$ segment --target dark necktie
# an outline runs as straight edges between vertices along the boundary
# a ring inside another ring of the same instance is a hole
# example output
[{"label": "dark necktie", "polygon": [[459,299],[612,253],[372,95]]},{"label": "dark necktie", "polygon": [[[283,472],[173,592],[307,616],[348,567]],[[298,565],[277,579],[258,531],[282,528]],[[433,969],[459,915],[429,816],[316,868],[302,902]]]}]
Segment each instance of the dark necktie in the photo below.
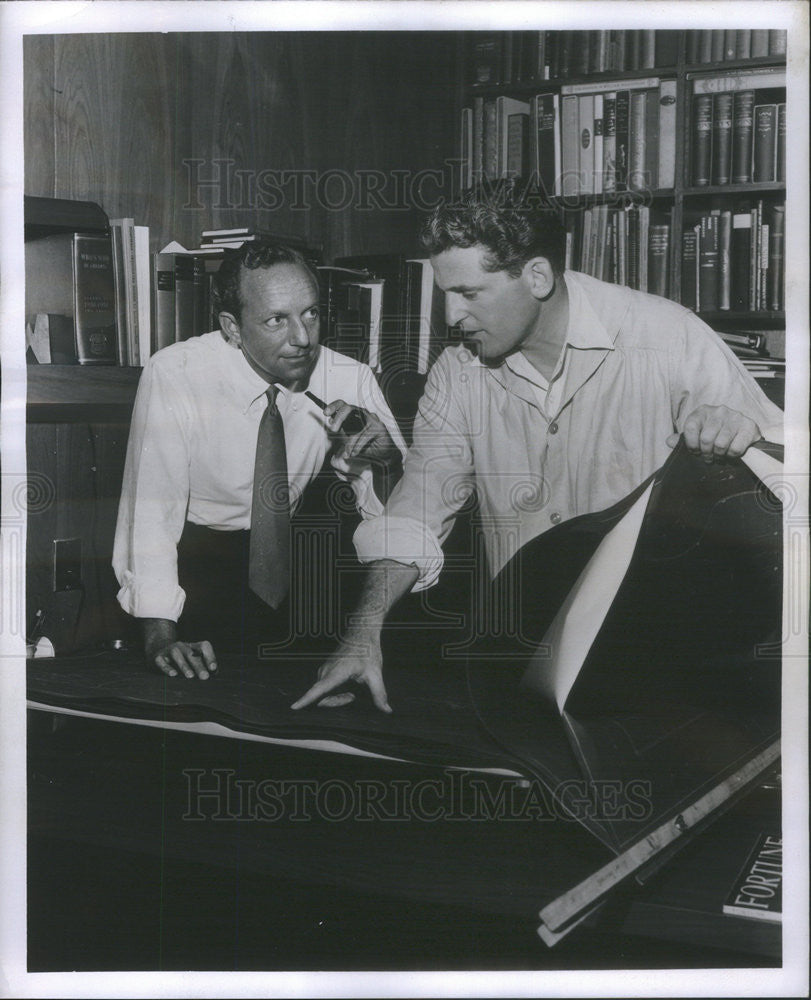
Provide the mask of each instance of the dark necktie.
[{"label": "dark necktie", "polygon": [[277,388],[271,387],[267,392],[268,405],[261,419],[258,432],[253,487],[249,565],[249,586],[258,596],[273,608],[277,608],[288,593],[290,577],[290,518],[286,452],[283,423],[276,402]]}]

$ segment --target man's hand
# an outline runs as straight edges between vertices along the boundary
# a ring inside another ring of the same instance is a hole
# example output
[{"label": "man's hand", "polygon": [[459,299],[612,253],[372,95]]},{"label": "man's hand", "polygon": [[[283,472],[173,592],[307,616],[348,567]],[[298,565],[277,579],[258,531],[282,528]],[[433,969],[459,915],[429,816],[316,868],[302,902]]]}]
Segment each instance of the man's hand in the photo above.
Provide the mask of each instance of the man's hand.
[{"label": "man's hand", "polygon": [[[324,411],[329,430],[343,438],[343,447],[338,449],[333,459],[333,464],[345,473],[351,472],[350,461],[361,458],[367,462],[376,463],[389,462],[400,458],[400,453],[383,422],[374,414],[360,407],[353,407],[339,399],[328,404]],[[348,434],[342,427],[352,412],[362,415],[366,423],[361,430]]]},{"label": "man's hand", "polygon": [[[739,457],[754,443],[762,439],[761,430],[752,419],[737,411],[722,405],[718,406],[702,405],[692,412],[686,419],[682,433],[686,446],[690,452],[701,455],[705,462],[712,462],[715,458],[728,457]],[[668,437],[667,444],[671,447],[676,447],[680,434],[674,433]]]},{"label": "man's hand", "polygon": [[177,639],[176,625],[173,621],[161,619],[143,619],[144,645],[147,659],[163,673],[170,677],[176,677],[179,673],[187,679],[198,678],[204,681],[217,671],[216,657],[212,645],[207,641],[187,642]]},{"label": "man's hand", "polygon": [[379,635],[365,631],[347,637],[333,656],[319,669],[317,681],[301,698],[292,705],[292,709],[296,710],[318,702],[320,707],[333,707],[344,704],[354,699],[345,695],[325,697],[336,688],[349,680],[364,684],[369,688],[374,703],[382,712],[391,713],[382,676],[382,656],[379,641]]}]

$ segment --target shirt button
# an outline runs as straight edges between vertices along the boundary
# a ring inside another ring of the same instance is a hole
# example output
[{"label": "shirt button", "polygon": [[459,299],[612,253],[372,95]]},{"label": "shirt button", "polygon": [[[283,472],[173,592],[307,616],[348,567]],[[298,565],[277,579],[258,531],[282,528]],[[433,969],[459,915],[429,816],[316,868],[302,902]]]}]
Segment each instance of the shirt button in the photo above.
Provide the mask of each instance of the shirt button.
[{"label": "shirt button", "polygon": [[549,425],[548,432],[551,434],[557,434],[559,427],[557,422],[553,422]]},{"label": "shirt button", "polygon": [[550,519],[553,524],[558,524],[561,520],[561,516],[559,512],[554,512],[550,515]]}]

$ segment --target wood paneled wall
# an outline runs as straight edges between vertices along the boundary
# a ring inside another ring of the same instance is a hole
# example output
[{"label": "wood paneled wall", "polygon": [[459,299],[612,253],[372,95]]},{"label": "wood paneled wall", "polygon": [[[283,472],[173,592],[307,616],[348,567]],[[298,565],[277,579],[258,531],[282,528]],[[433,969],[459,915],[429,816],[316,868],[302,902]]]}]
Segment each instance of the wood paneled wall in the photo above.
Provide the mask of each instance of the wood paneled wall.
[{"label": "wood paneled wall", "polygon": [[[150,226],[153,250],[174,238],[193,247],[203,229],[256,224],[323,243],[328,259],[341,254],[396,250],[414,253],[419,204],[419,171],[442,168],[457,150],[458,37],[453,33],[355,32],[120,34],[30,36],[25,39],[25,112],[26,194],[96,200],[111,217],[128,216]],[[435,197],[442,184],[423,176],[422,199]],[[299,185],[280,183],[279,171],[300,171]]]},{"label": "wood paneled wall", "polygon": [[[418,172],[439,168],[456,154],[457,136],[458,37],[445,33],[262,33],[31,35],[24,40],[25,193],[97,201],[111,218],[130,216],[149,227],[153,252],[173,239],[195,247],[203,229],[255,225],[322,243],[328,260],[343,254],[392,251],[416,253]],[[117,607],[110,558],[127,432],[123,425],[31,424],[28,437],[29,471],[46,493],[32,493],[28,524],[27,621],[30,628],[38,609],[46,613],[45,631],[61,652],[124,636],[131,624]],[[52,593],[53,539],[82,538],[84,592]],[[424,176],[421,192],[425,199],[435,198],[443,184]],[[272,172],[300,171],[299,189]]]}]

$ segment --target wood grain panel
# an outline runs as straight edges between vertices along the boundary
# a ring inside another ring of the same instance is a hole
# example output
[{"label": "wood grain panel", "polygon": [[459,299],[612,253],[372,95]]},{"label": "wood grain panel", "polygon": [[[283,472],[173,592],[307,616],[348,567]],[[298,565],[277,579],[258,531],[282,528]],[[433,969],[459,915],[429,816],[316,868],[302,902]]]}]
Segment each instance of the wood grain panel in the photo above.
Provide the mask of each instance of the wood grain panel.
[{"label": "wood grain panel", "polygon": [[24,158],[24,190],[26,194],[43,197],[55,197],[54,118],[54,38],[47,35],[32,35],[24,38]]}]

